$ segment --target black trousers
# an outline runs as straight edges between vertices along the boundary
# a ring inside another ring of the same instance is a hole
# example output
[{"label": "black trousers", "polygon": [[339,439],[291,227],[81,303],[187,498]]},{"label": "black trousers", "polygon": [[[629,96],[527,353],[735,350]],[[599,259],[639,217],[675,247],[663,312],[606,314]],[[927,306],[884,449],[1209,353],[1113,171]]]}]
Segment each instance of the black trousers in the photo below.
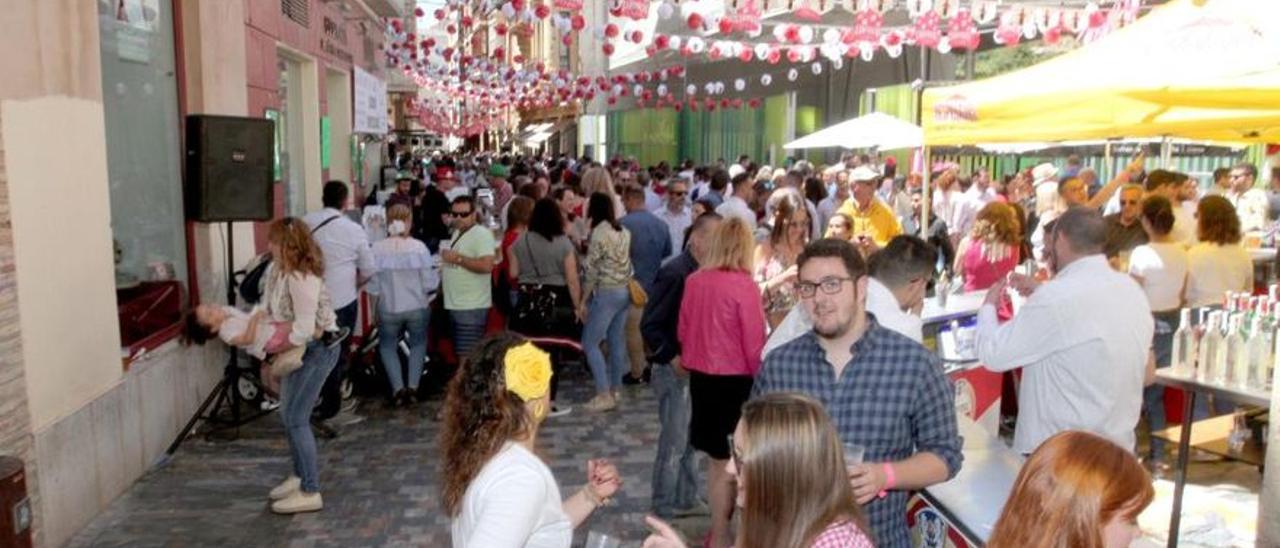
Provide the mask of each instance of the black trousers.
[{"label": "black trousers", "polygon": [[[328,376],[322,388],[319,401],[314,411],[314,417],[320,420],[326,420],[333,417],[341,410],[342,402],[341,387],[349,357],[349,341],[343,341],[337,363]],[[336,322],[339,328],[346,328],[354,332],[358,312],[359,302],[358,298],[348,305],[335,310]]]}]

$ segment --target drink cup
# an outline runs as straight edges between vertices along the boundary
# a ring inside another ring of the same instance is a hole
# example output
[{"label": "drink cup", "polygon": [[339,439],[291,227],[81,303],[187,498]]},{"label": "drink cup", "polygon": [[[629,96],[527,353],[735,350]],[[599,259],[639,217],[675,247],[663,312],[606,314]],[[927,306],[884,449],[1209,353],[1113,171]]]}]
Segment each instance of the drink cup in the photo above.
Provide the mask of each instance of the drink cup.
[{"label": "drink cup", "polygon": [[596,531],[590,531],[584,548],[621,548],[621,540],[614,536]]}]

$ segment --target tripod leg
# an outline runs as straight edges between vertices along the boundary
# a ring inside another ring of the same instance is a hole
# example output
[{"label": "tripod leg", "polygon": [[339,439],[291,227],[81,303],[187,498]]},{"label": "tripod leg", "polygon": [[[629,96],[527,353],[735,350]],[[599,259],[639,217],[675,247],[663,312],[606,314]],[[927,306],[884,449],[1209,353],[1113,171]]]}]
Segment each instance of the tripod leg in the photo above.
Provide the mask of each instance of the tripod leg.
[{"label": "tripod leg", "polygon": [[165,454],[171,456],[190,433],[198,421],[204,416],[205,412],[215,400],[225,393],[226,385],[224,380],[214,389],[204,401],[168,448],[166,449]]}]

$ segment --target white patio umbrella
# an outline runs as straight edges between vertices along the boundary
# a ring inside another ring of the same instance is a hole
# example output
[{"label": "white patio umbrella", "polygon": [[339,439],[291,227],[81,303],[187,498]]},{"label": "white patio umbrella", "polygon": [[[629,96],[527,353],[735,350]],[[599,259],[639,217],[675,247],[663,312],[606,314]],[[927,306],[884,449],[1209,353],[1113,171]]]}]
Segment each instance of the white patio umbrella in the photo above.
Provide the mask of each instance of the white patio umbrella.
[{"label": "white patio umbrella", "polygon": [[820,130],[784,145],[784,149],[793,149],[839,147],[847,149],[877,148],[881,150],[889,150],[921,147],[923,142],[923,133],[920,127],[883,113],[873,112]]}]

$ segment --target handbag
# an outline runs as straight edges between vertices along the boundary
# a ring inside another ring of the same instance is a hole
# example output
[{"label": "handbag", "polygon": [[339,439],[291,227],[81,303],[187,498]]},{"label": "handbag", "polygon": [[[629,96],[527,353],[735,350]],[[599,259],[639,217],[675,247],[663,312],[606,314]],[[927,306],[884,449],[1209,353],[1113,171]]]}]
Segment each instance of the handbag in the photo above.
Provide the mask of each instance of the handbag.
[{"label": "handbag", "polygon": [[[552,286],[541,284],[530,284],[520,283],[518,287],[519,297],[514,312],[515,325],[525,326],[552,322],[558,305],[559,296]],[[538,278],[542,277],[535,260],[531,260],[530,265]],[[529,236],[526,234],[524,242],[526,250],[532,259],[534,256],[529,246],[528,240]]]},{"label": "handbag", "polygon": [[647,304],[648,297],[647,293],[638,281],[633,278],[628,281],[628,289],[632,305],[636,307],[643,307]]}]

